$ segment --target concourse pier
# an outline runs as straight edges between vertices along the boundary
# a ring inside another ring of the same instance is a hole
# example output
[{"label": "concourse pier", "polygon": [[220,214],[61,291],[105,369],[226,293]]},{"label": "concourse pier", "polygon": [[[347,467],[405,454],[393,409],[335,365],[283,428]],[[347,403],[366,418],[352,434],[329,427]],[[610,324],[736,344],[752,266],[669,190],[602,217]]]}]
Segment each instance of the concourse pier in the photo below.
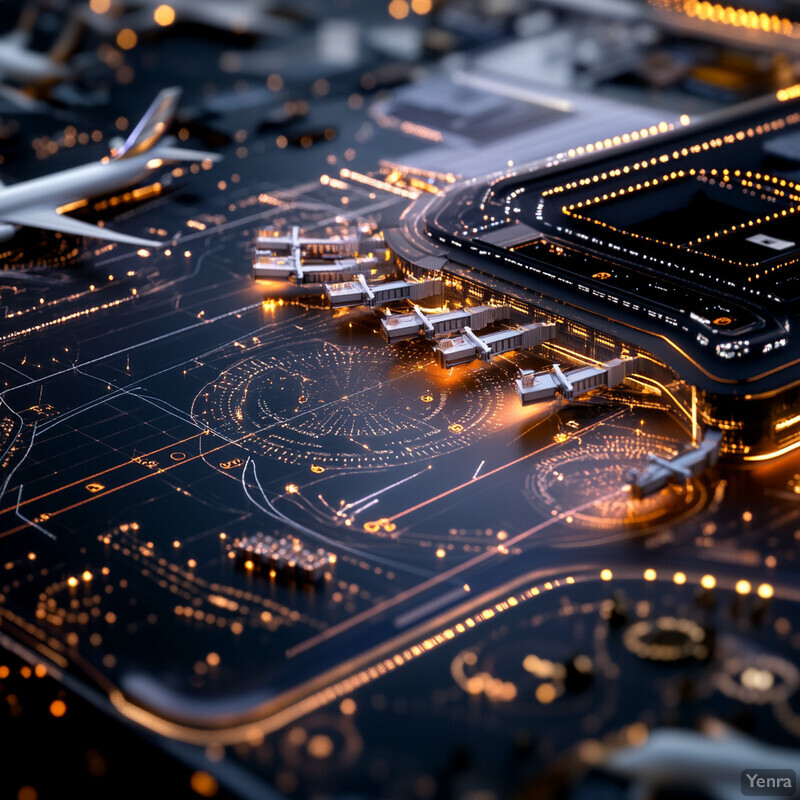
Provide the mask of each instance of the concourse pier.
[{"label": "concourse pier", "polygon": [[680,483],[695,477],[717,463],[723,432],[717,428],[708,431],[696,447],[682,453],[671,459],[665,459],[653,454],[649,454],[650,464],[642,470],[631,470],[628,475],[632,495],[639,500],[660,490],[670,483]]},{"label": "concourse pier", "polygon": [[527,349],[554,338],[556,334],[556,323],[534,322],[480,336],[476,335],[469,326],[464,327],[462,333],[454,337],[439,339],[433,347],[439,367],[446,368],[468,363],[477,358],[488,363],[495,356],[515,350]]},{"label": "concourse pier", "polygon": [[520,370],[515,382],[517,393],[524,405],[541,402],[560,396],[569,401],[580,395],[600,387],[612,387],[623,383],[624,379],[641,369],[641,360],[638,356],[629,358],[617,358],[596,366],[582,366],[570,369],[565,372],[561,370],[558,364],[553,364],[548,371]]},{"label": "concourse pier", "polygon": [[326,283],[323,288],[332,308],[340,308],[365,306],[373,308],[398,300],[418,301],[426,298],[439,297],[443,294],[443,283],[440,278],[421,280],[403,280],[380,283],[372,285],[368,284],[363,274],[358,274],[354,280],[337,283]]},{"label": "concourse pier", "polygon": [[253,263],[253,275],[255,279],[279,279],[292,280],[299,285],[313,283],[323,283],[348,277],[376,267],[381,262],[375,257],[351,257],[318,262],[302,261],[293,256],[272,256],[256,254]]},{"label": "concourse pier", "polygon": [[390,344],[423,335],[430,340],[448,332],[464,330],[467,326],[472,330],[480,330],[497,321],[504,320],[511,320],[513,315],[512,309],[508,305],[496,306],[491,305],[468,307],[456,310],[425,314],[418,306],[414,304],[413,312],[404,314],[394,314],[385,316],[381,322],[383,336]]},{"label": "concourse pier", "polygon": [[384,261],[385,245],[381,236],[362,237],[355,235],[339,239],[302,236],[299,226],[293,226],[289,236],[280,236],[277,232],[259,231],[256,241],[256,248],[253,260],[253,274],[255,279],[277,279],[292,280],[299,285],[306,283],[320,283],[343,279],[369,270]]}]

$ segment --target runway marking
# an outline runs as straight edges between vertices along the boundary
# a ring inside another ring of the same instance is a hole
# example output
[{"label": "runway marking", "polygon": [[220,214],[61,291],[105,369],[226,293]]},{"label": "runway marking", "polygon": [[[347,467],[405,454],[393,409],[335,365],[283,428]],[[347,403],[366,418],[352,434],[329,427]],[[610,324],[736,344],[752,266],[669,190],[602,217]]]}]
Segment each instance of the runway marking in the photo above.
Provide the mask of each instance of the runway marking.
[{"label": "runway marking", "polygon": [[625,413],[628,409],[623,409],[585,428],[568,435],[564,442],[553,442],[494,469],[476,478],[471,479],[417,504],[390,517],[388,521],[394,521],[456,492],[479,481],[483,480],[532,457],[558,444],[562,444],[570,439],[582,436],[597,427]]},{"label": "runway marking", "polygon": [[100,356],[78,365],[74,365],[70,367],[15,386],[0,392],[0,398],[10,392],[73,372],[79,367],[84,368],[91,365],[163,340],[230,317],[261,307],[262,301],[248,305],[193,324],[177,330],[169,332],[104,355]]},{"label": "runway marking", "polygon": [[[328,640],[378,614],[401,603],[414,596],[444,582],[501,553],[497,548],[491,548],[454,567],[402,592],[395,596],[367,609],[287,650],[286,654],[287,658],[292,658]],[[526,530],[505,542],[504,547],[509,548],[563,519],[597,503],[605,501],[619,494],[623,490],[619,489],[600,498],[595,498],[551,517]],[[408,614],[414,614],[411,609]]]}]

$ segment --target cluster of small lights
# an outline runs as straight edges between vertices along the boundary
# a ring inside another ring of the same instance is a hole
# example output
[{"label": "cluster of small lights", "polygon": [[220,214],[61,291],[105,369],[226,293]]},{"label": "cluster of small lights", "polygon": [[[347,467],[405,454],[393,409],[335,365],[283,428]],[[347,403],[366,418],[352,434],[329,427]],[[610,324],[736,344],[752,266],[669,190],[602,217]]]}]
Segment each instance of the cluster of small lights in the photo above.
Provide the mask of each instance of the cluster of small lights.
[{"label": "cluster of small lights", "polygon": [[701,0],[650,0],[652,4],[670,11],[679,13],[691,18],[725,26],[795,38],[800,38],[800,25],[792,20],[773,14]]},{"label": "cluster of small lights", "polygon": [[40,323],[18,331],[13,332],[0,336],[0,342],[10,341],[21,336],[25,336],[54,326],[63,324],[78,318],[92,315],[98,312],[117,307],[133,299],[135,295],[133,295],[66,314],[58,318]]},{"label": "cluster of small lights", "polygon": [[[634,131],[628,132],[574,148],[570,148],[565,154],[570,158],[578,157],[621,145],[639,141],[674,129],[674,125],[665,121],[661,121],[657,124]],[[681,119],[682,124],[688,124],[690,118],[686,117]]]},{"label": "cluster of small lights", "polygon": [[[732,234],[739,230],[770,222],[796,212],[800,206],[800,195],[789,193],[778,187],[786,187],[793,192],[800,192],[800,186],[789,180],[758,173],[714,169],[708,170],[691,168],[687,171],[682,170],[674,171],[625,187],[571,204],[562,206],[561,210],[565,215],[603,227],[623,235],[656,243],[660,245],[682,250],[740,267],[758,267],[760,262],[744,262],[697,250],[693,245]],[[714,183],[719,175],[720,185],[727,187],[732,186],[731,175],[739,181],[742,187],[759,191],[769,190],[772,195],[791,200],[794,204],[773,213],[737,224],[733,224],[720,231],[714,231],[685,244],[666,241],[618,228],[608,223],[580,214],[576,210],[656,187],[660,184],[689,177],[694,177]],[[621,171],[612,169],[613,174]],[[761,277],[759,272],[754,278]],[[763,184],[774,184],[768,187]]]},{"label": "cluster of small lights", "polygon": [[[743,141],[748,138],[755,138],[771,132],[777,132],[788,126],[796,125],[800,120],[800,112],[793,112],[785,117],[777,118],[759,125],[703,141],[698,141],[693,144],[619,167],[575,180],[544,190],[536,213],[537,219],[542,220],[545,198],[591,185],[598,184],[659,165],[667,163]],[[745,286],[739,287],[726,277],[712,276],[696,273],[700,277],[721,282],[754,294],[761,294],[756,289]],[[701,253],[705,257],[738,266],[738,263],[713,254]],[[780,186],[780,179],[774,179],[769,176],[761,176],[761,179],[773,184],[769,190],[774,193],[775,188]],[[658,178],[650,179],[650,187],[657,185],[656,181],[667,179],[671,179],[672,171]],[[685,271],[686,266],[668,261],[660,260],[661,265],[680,268]],[[506,200],[506,211],[510,214],[513,197],[508,196]],[[643,253],[635,253],[638,257],[653,261],[659,260]],[[781,91],[787,96],[793,93],[797,87]],[[754,276],[748,276],[748,282],[761,277],[761,273]],[[753,179],[753,174],[744,173],[744,179]],[[664,242],[666,246],[678,248],[674,243]],[[786,215],[793,213],[793,209],[786,209]],[[730,170],[722,170],[723,174],[730,175]],[[611,198],[611,193],[606,193],[606,199]],[[597,203],[602,200],[598,192]],[[633,190],[638,190],[636,185],[632,185]],[[676,169],[675,176],[681,177]],[[625,247],[617,248],[628,252]],[[784,266],[795,262],[787,261]],[[565,233],[574,233],[567,229]],[[727,358],[731,354],[722,354]],[[568,206],[564,212],[568,214]],[[644,183],[638,185],[644,188]],[[739,171],[740,179],[743,174]],[[691,170],[684,170],[685,174]],[[791,183],[787,181],[787,186]]]}]

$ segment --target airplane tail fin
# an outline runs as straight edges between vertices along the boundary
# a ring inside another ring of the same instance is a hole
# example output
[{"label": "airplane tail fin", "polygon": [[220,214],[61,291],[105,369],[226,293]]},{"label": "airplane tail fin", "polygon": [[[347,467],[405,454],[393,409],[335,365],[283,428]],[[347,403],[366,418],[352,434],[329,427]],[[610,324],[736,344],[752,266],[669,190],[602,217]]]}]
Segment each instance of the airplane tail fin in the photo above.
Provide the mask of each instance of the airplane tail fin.
[{"label": "airplane tail fin", "polygon": [[57,64],[65,63],[74,55],[78,48],[85,29],[85,24],[76,16],[70,16],[66,22],[60,34],[52,45],[48,54],[51,60]]},{"label": "airplane tail fin", "polygon": [[157,96],[144,115],[121,147],[113,153],[114,158],[119,159],[127,158],[141,154],[150,149],[161,137],[165,133],[173,118],[181,95],[181,87],[171,87],[162,90]]},{"label": "airplane tail fin", "polygon": [[27,46],[29,43],[38,18],[38,11],[35,5],[31,2],[26,2],[23,6],[17,23],[13,30],[3,35],[3,40],[13,42],[21,46]]}]

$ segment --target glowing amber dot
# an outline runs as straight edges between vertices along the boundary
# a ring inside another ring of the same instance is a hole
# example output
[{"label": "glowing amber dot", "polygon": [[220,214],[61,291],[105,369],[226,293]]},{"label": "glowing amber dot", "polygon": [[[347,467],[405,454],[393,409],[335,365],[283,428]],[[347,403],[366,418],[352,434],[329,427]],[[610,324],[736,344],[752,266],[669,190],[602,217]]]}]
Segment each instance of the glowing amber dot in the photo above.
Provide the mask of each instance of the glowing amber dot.
[{"label": "glowing amber dot", "polygon": [[3,666],[0,666],[0,679],[4,679],[8,677],[10,673],[9,667],[5,665],[1,665]]},{"label": "glowing amber dot", "polygon": [[769,584],[764,583],[758,586],[757,592],[758,596],[763,599],[769,599],[774,595],[774,591],[773,587]]},{"label": "glowing amber dot", "polygon": [[220,661],[220,656],[215,652],[210,652],[206,657],[206,661],[209,666],[215,667],[219,665]]},{"label": "glowing amber dot", "polygon": [[89,570],[85,570],[82,574],[82,579],[87,582],[92,580],[93,576],[92,574]]},{"label": "glowing amber dot", "polygon": [[390,16],[397,20],[405,19],[409,13],[409,6],[407,0],[391,0],[388,9]]},{"label": "glowing amber dot", "polygon": [[649,568],[644,571],[643,576],[646,581],[655,581],[657,576],[656,569]]},{"label": "glowing amber dot", "polygon": [[613,572],[609,569],[603,569],[600,574],[601,580],[606,581],[610,581],[613,577]]},{"label": "glowing amber dot", "polygon": [[676,572],[673,577],[673,580],[676,585],[681,585],[685,584],[687,579],[685,573],[681,572]]},{"label": "glowing amber dot", "polygon": [[27,556],[27,558],[31,561],[37,560],[36,559],[37,555],[33,552],[29,552]]},{"label": "glowing amber dot", "polygon": [[34,787],[30,786],[24,786],[19,789],[17,796],[17,800],[37,800],[38,794]]},{"label": "glowing amber dot", "polygon": [[556,697],[557,693],[555,687],[549,683],[543,683],[537,687],[535,694],[537,700],[543,704],[550,704]]},{"label": "glowing amber dot", "polygon": [[214,777],[204,771],[198,771],[192,774],[190,781],[190,786],[195,793],[203,797],[214,797],[218,791],[218,783]]},{"label": "glowing amber dot", "polygon": [[174,540],[172,544],[173,548],[177,549],[180,548],[181,544],[179,540]]},{"label": "glowing amber dot", "polygon": [[735,590],[738,594],[743,595],[748,594],[751,590],[751,585],[749,581],[743,579],[736,582]]},{"label": "glowing amber dot", "polygon": [[709,590],[713,589],[716,585],[716,580],[713,575],[707,574],[702,577],[700,583],[703,588]]},{"label": "glowing amber dot", "polygon": [[287,494],[291,494],[298,493],[299,489],[297,485],[292,483],[285,485],[285,490]]},{"label": "glowing amber dot", "polygon": [[63,700],[57,699],[51,703],[49,708],[50,712],[54,717],[58,718],[63,717],[67,709],[66,705]]},{"label": "glowing amber dot", "polygon": [[135,47],[138,41],[138,37],[135,31],[129,28],[124,28],[117,33],[116,42],[119,47],[124,50],[129,50]]},{"label": "glowing amber dot", "polygon": [[111,4],[111,0],[90,0],[90,7],[93,12],[98,14],[102,14],[107,12],[110,8]]},{"label": "glowing amber dot", "polygon": [[351,698],[345,698],[340,705],[340,710],[342,714],[349,716],[353,715],[355,712],[357,707],[355,701]]},{"label": "glowing amber dot", "polygon": [[317,759],[327,759],[333,754],[334,748],[334,742],[328,735],[322,734],[316,734],[309,739],[307,746],[308,753],[313,757]]},{"label": "glowing amber dot", "polygon": [[34,672],[37,678],[42,678],[46,676],[47,672],[45,665],[39,664],[35,666]]},{"label": "glowing amber dot", "polygon": [[[424,15],[429,13],[432,9],[432,0],[411,0],[411,7],[415,14]],[[513,166],[513,162],[509,162],[508,166]]]},{"label": "glowing amber dot", "polygon": [[439,548],[436,550],[436,554],[437,558],[444,558],[446,554],[445,550],[443,548]]},{"label": "glowing amber dot", "polygon": [[245,569],[249,570],[253,570],[254,568],[254,563],[253,561],[248,559],[244,563],[244,565]]},{"label": "glowing amber dot", "polygon": [[175,12],[173,8],[165,3],[157,7],[154,11],[153,16],[156,23],[161,26],[170,26],[175,20]]},{"label": "glowing amber dot", "polygon": [[77,578],[73,576],[72,576],[68,578],[67,582],[70,587],[76,587],[79,583]]}]

